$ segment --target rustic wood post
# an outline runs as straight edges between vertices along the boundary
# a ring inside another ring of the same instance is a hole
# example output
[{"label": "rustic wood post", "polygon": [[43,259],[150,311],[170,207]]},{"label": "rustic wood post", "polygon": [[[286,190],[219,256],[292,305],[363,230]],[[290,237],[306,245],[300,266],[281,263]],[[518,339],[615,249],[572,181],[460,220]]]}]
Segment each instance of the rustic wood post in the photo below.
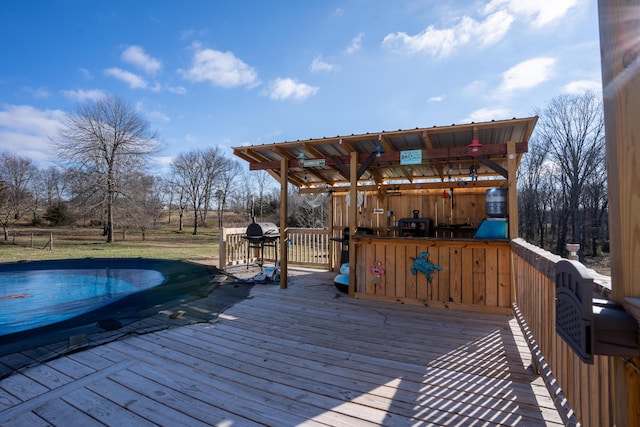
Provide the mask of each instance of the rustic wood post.
[{"label": "rustic wood post", "polygon": [[[640,298],[640,242],[637,237],[640,232],[640,220],[638,200],[640,196],[640,177],[638,167],[640,163],[640,60],[640,0],[599,0],[599,18],[607,160],[609,205],[609,222],[611,249],[612,298],[619,302],[624,302],[625,298]],[[614,370],[614,387],[612,399],[616,426],[640,426],[640,359],[612,358]]]},{"label": "rustic wood post", "polygon": [[226,262],[227,258],[226,251],[226,236],[224,227],[219,223],[219,268],[222,270],[226,270]]},{"label": "rustic wood post", "polygon": [[328,249],[328,267],[329,271],[335,271],[336,264],[335,259],[335,245],[331,238],[333,237],[334,221],[333,214],[334,216],[334,197],[333,192],[329,192],[328,197],[328,243],[327,241]]},{"label": "rustic wood post", "polygon": [[357,259],[356,254],[356,246],[353,237],[355,234],[357,227],[357,199],[358,191],[357,187],[358,173],[358,152],[356,151],[351,152],[350,165],[350,187],[349,191],[350,203],[348,209],[349,242],[349,280],[348,293],[350,297],[354,297],[356,288],[356,263]]},{"label": "rustic wood post", "polygon": [[509,216],[508,218],[509,238],[512,239],[519,237],[518,210],[517,185],[517,169],[518,167],[515,141],[507,141],[507,153],[508,157],[507,161],[508,171],[508,177],[507,181],[508,189],[508,212]]},{"label": "rustic wood post", "polygon": [[288,160],[284,157],[281,161],[280,186],[281,184],[280,197],[280,277],[280,289],[286,289],[288,285],[288,247],[287,247],[288,231]]}]

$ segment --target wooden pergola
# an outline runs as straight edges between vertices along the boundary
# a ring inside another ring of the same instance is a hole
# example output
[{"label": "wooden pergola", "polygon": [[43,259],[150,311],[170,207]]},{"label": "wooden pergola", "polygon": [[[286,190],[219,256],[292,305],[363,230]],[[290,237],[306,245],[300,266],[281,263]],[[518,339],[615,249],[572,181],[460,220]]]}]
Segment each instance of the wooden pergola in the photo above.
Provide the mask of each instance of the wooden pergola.
[{"label": "wooden pergola", "polygon": [[[527,148],[527,144],[538,117],[529,117],[486,122],[379,132],[283,142],[270,144],[235,147],[234,154],[248,162],[251,170],[266,170],[279,182],[282,177],[282,160],[286,161],[288,182],[307,192],[330,189],[343,192],[351,184],[352,176],[350,168],[351,155],[355,153],[358,166],[356,179],[359,186],[375,186],[379,189],[396,188],[414,188],[418,183],[428,188],[467,175],[470,165],[478,162],[482,165],[481,176],[485,179],[491,178],[508,179],[508,141],[516,145],[510,150],[516,153],[518,162]],[[470,146],[475,140],[477,146]]]},{"label": "wooden pergola", "polygon": [[[500,187],[509,189],[509,231],[511,236],[518,236],[516,188],[516,172],[522,156],[528,149],[528,142],[538,117],[528,117],[484,122],[346,135],[259,145],[235,147],[234,154],[248,162],[251,170],[265,170],[281,183],[281,249],[282,287],[286,287],[286,268],[287,258],[285,242],[287,238],[287,189],[289,184],[299,187],[302,193],[329,192],[333,194],[348,193],[349,198],[356,200],[359,191],[370,191],[383,198],[390,192],[399,193],[411,191],[455,188],[489,188]],[[356,224],[356,207],[353,203],[349,212],[350,224]],[[470,167],[475,167],[477,179],[470,178]],[[355,256],[355,251],[351,247],[349,256]]]}]

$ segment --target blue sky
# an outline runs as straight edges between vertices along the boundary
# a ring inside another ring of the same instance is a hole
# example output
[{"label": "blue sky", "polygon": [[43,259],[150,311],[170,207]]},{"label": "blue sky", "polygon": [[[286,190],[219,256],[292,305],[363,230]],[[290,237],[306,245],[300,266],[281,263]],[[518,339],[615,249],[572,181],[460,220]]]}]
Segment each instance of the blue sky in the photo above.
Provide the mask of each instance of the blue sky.
[{"label": "blue sky", "polygon": [[529,116],[558,94],[602,89],[596,0],[392,0],[219,1],[197,0],[169,1],[91,0],[2,0],[0,10],[0,150],[31,158],[39,165],[48,166],[53,159],[49,141],[65,112],[72,111],[77,103],[108,94],[118,95],[136,107],[167,146],[158,162],[167,165],[176,154],[193,149],[218,146],[231,156],[230,147],[341,135]]}]

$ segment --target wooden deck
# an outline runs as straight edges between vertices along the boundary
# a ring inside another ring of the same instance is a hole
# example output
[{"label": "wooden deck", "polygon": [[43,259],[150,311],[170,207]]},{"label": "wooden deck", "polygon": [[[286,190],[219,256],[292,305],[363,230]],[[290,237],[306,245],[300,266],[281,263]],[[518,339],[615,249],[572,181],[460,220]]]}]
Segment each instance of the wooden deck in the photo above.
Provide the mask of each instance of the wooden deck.
[{"label": "wooden deck", "polygon": [[81,425],[251,426],[255,425],[406,426],[446,425],[451,426],[507,425],[512,426],[563,425],[546,388],[530,366],[530,352],[513,316],[492,315],[354,299],[350,299],[335,290],[330,272],[293,276],[286,291],[275,285],[255,285],[249,298],[229,308],[214,321],[180,326],[141,335],[128,335],[118,340],[68,355],[20,371],[0,381],[0,426]]}]

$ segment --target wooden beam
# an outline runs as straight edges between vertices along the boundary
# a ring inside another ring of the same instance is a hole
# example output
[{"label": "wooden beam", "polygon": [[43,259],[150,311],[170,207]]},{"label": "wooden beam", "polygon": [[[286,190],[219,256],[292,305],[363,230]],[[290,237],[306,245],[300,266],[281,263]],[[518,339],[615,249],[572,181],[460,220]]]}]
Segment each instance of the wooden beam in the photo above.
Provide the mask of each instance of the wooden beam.
[{"label": "wooden beam", "polygon": [[[640,111],[640,60],[639,56],[640,0],[599,0],[600,50],[601,54],[608,180],[609,212],[609,230],[611,246],[611,258],[612,298],[619,302],[631,297],[640,297],[640,238],[640,215],[638,215],[640,195],[640,176],[637,169],[640,164],[640,122],[638,118]],[[626,359],[612,358],[614,369],[614,391],[611,400],[614,406],[614,422],[618,426],[640,427],[640,357]]]},{"label": "wooden beam", "polygon": [[288,233],[288,226],[287,222],[288,214],[288,163],[286,159],[282,159],[281,162],[281,170],[280,183],[281,187],[280,192],[280,272],[280,289],[286,289],[288,285],[288,249],[287,245]]},{"label": "wooden beam", "polygon": [[518,212],[517,183],[517,156],[515,144],[512,140],[507,143],[507,148],[508,176],[512,178],[507,180],[508,184],[508,211],[509,215],[508,219],[509,229],[509,238],[512,239],[519,237]]},{"label": "wooden beam", "polygon": [[379,135],[379,139],[381,147],[383,148],[385,152],[390,152],[395,151],[394,147],[391,145],[388,139],[385,135]]},{"label": "wooden beam", "polygon": [[[463,159],[472,157],[467,147],[442,148],[422,150],[422,158],[431,160],[444,159]],[[481,156],[493,157],[506,156],[507,150],[506,144],[490,144],[479,148],[476,155]],[[260,161],[250,163],[250,170],[278,169],[280,165],[280,161]],[[388,153],[382,153],[380,157],[376,159],[376,163],[385,164],[383,163],[399,164],[400,160],[400,151]],[[325,166],[336,167],[336,160],[340,160],[343,164],[350,162],[350,156],[330,156],[325,158]],[[524,153],[528,151],[528,142],[518,142],[516,145],[516,153]],[[357,153],[359,165],[364,163],[370,155],[370,153]],[[289,168],[298,168],[298,159],[289,159]]]},{"label": "wooden beam", "polygon": [[360,166],[357,171],[357,175],[356,179],[360,179],[360,178],[368,168],[376,157],[376,153],[370,153],[365,160]]},{"label": "wooden beam", "polygon": [[324,146],[339,144],[349,153],[357,150],[353,147],[359,143],[365,141],[371,142],[381,134],[382,140],[399,137],[418,136],[424,139],[425,135],[432,134],[463,133],[468,132],[472,133],[475,129],[479,132],[485,129],[497,129],[511,127],[515,127],[524,128],[523,142],[528,140],[537,121],[537,117],[527,117],[527,118],[503,120],[471,124],[432,127],[428,128],[417,128],[409,130],[385,131],[378,133],[355,134],[342,136],[328,137],[313,139],[281,142],[276,144],[266,144],[247,147],[245,146],[233,148],[234,154],[241,158],[245,158],[243,154],[249,149],[255,152],[262,151],[272,151],[276,146],[281,147],[286,150],[300,150],[301,147]]},{"label": "wooden beam", "polygon": [[480,163],[484,163],[483,164],[502,176],[507,179],[509,178],[509,172],[501,166],[485,156],[478,156],[477,159]]},{"label": "wooden beam", "polygon": [[[329,239],[333,238],[334,220],[334,207],[335,201],[333,192],[328,193],[328,221]],[[329,241],[329,249],[328,253],[329,269],[331,271],[336,271],[336,264],[335,262],[336,258],[335,249],[336,245],[331,241]],[[338,262],[337,270],[339,271],[340,265]]]},{"label": "wooden beam", "polygon": [[349,168],[342,160],[340,157],[335,156],[331,156],[330,159],[333,161],[337,171],[346,179],[348,180],[350,179]]},{"label": "wooden beam", "polygon": [[358,155],[356,152],[352,152],[350,166],[351,173],[350,180],[350,189],[349,193],[351,202],[348,210],[349,241],[349,279],[348,292],[349,296],[353,298],[355,295],[356,289],[356,245],[353,237],[355,234],[357,226],[357,190],[357,175]]},{"label": "wooden beam", "polygon": [[[421,137],[427,149],[433,149],[433,144],[431,140],[427,131],[424,131]],[[443,181],[445,177],[444,170],[441,163],[434,163],[433,166],[439,175]]]},{"label": "wooden beam", "polygon": [[[361,185],[357,187],[361,191],[382,191],[386,192],[393,191],[423,191],[447,189],[452,187],[458,189],[469,189],[504,188],[508,188],[508,181],[503,179],[493,179],[491,180],[482,180],[474,181],[468,180],[464,181],[442,182],[419,183],[387,184],[380,185],[374,184]],[[329,189],[323,187],[300,188],[300,194],[315,194]],[[330,190],[337,194],[343,194],[349,191],[351,186],[342,186],[340,187],[331,187]]]}]

